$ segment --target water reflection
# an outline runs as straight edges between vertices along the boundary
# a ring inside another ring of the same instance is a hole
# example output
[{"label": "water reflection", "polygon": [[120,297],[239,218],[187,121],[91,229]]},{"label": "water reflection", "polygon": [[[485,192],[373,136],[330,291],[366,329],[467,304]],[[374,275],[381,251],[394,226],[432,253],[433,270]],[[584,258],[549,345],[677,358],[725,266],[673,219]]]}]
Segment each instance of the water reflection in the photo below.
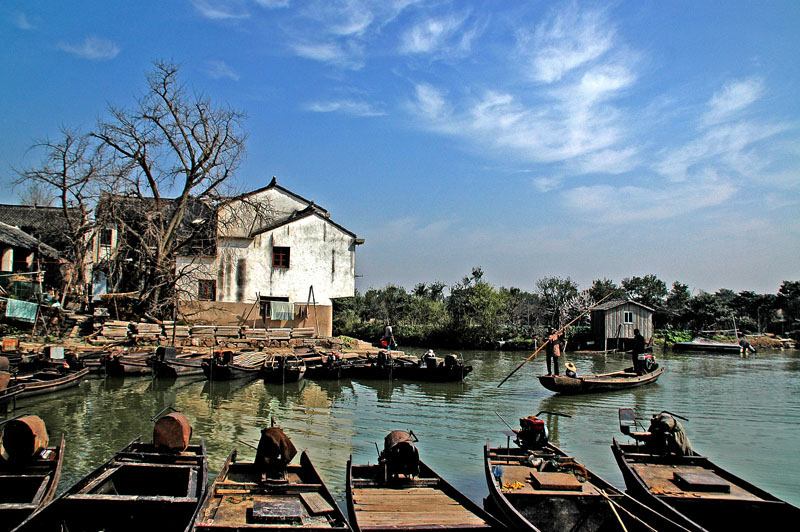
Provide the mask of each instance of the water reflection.
[{"label": "water reflection", "polygon": [[[800,505],[800,462],[795,451],[800,431],[800,353],[793,351],[759,353],[746,359],[728,355],[659,355],[667,370],[656,384],[631,390],[584,396],[557,396],[541,387],[534,375],[543,372],[544,359],[534,359],[498,389],[497,384],[531,354],[527,352],[464,352],[465,361],[474,368],[465,383],[422,383],[406,381],[358,380],[307,381],[278,385],[247,379],[212,383],[196,376],[166,380],[141,377],[93,379],[60,394],[22,400],[18,410],[43,416],[53,438],[65,432],[67,441],[61,491],[139,435],[149,440],[154,426],[149,419],[169,403],[184,412],[193,423],[195,439],[204,439],[209,453],[209,473],[214,476],[234,447],[247,460],[256,453],[245,444],[257,445],[261,430],[274,418],[290,434],[298,448],[308,450],[326,482],[340,501],[344,498],[345,462],[351,454],[357,463],[375,462],[384,435],[394,429],[411,429],[418,435],[421,458],[475,501],[486,495],[482,465],[482,448],[488,437],[494,444],[505,443],[507,428],[495,412],[516,428],[519,418],[544,410],[569,414],[572,418],[544,415],[552,441],[612,483],[623,485],[609,448],[612,437],[618,436],[617,408],[632,406],[640,417],[667,409],[691,419],[685,424],[695,448],[741,476],[794,503]],[[567,359],[575,363],[580,373],[604,373],[627,367],[630,358],[623,355],[568,354]]]}]

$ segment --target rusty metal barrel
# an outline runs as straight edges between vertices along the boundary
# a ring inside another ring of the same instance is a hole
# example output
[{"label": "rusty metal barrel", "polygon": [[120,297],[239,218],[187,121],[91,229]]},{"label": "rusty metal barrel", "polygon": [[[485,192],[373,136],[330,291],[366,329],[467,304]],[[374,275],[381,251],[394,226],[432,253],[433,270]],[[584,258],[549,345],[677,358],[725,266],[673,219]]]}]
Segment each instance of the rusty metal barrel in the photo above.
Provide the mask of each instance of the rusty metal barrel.
[{"label": "rusty metal barrel", "polygon": [[189,444],[192,433],[192,427],[187,417],[183,414],[179,412],[174,412],[160,418],[156,423],[154,427],[153,438],[153,442],[156,447],[167,451],[176,453],[185,451]]},{"label": "rusty metal barrel", "polygon": [[10,421],[4,425],[0,445],[0,454],[6,461],[18,463],[28,461],[47,446],[49,442],[46,426],[42,419],[34,415],[26,415]]}]

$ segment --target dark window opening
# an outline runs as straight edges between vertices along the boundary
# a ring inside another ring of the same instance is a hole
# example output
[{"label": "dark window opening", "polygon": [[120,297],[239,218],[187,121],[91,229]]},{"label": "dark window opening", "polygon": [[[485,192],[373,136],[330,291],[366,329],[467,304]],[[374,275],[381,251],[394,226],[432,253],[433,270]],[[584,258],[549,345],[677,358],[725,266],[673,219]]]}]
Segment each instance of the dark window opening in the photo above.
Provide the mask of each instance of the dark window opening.
[{"label": "dark window opening", "polygon": [[201,301],[216,301],[216,280],[198,280],[198,299]]},{"label": "dark window opening", "polygon": [[112,229],[106,228],[100,230],[100,246],[111,246],[112,242]]},{"label": "dark window opening", "polygon": [[273,247],[273,268],[289,268],[290,262],[290,247]]},{"label": "dark window opening", "polygon": [[624,323],[628,323],[632,324],[633,322],[633,312],[629,311],[625,311],[624,314]]}]

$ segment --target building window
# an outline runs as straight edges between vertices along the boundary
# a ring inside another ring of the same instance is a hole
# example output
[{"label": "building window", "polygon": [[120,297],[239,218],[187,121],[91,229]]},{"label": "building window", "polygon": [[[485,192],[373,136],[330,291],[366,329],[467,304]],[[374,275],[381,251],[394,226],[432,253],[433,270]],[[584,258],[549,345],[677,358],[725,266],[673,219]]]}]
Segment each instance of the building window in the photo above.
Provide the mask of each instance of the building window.
[{"label": "building window", "polygon": [[273,247],[273,268],[289,268],[290,262],[290,247]]},{"label": "building window", "polygon": [[624,323],[628,324],[632,324],[633,322],[633,312],[631,311],[625,311],[624,314]]},{"label": "building window", "polygon": [[103,246],[110,247],[112,243],[112,229],[108,228],[100,229],[100,245]]},{"label": "building window", "polygon": [[198,280],[198,299],[201,301],[216,301],[216,280]]}]

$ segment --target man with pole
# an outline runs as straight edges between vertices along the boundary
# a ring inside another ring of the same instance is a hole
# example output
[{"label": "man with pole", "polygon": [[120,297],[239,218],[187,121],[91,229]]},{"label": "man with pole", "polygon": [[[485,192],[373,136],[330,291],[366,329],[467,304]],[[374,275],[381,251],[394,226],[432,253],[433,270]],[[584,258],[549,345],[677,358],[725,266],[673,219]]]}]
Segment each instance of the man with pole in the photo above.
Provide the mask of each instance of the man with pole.
[{"label": "man with pole", "polygon": [[547,374],[552,376],[551,367],[551,360],[552,362],[555,375],[559,375],[559,359],[561,355],[561,343],[564,336],[564,332],[557,333],[555,328],[550,327],[548,331],[548,337],[546,347],[546,356]]}]

